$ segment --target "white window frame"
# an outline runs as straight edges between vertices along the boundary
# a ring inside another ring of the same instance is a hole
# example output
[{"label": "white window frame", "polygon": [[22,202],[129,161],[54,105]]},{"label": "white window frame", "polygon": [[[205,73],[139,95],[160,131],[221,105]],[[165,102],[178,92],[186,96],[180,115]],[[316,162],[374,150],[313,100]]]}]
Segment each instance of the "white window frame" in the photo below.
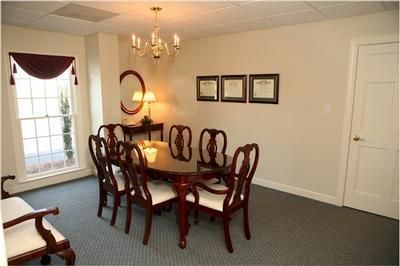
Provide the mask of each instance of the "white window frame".
[{"label": "white window frame", "polygon": [[[85,154],[80,144],[81,142],[80,138],[83,134],[83,119],[80,105],[78,103],[78,99],[80,96],[79,85],[74,85],[72,79],[71,94],[71,101],[73,110],[72,115],[74,119],[75,134],[76,156],[77,163],[76,167],[70,167],[52,171],[40,173],[28,176],[26,172],[24,153],[21,123],[20,124],[21,118],[18,117],[18,109],[15,85],[9,85],[9,78],[11,74],[10,69],[11,69],[9,57],[10,52],[42,54],[47,54],[59,56],[68,56],[75,57],[77,68],[79,67],[79,61],[78,56],[64,53],[45,52],[29,51],[8,50],[4,52],[3,58],[7,62],[3,65],[8,67],[6,72],[8,76],[7,81],[9,92],[8,92],[10,107],[10,118],[14,140],[13,138],[14,145],[17,179],[18,183],[23,183],[48,178],[57,176],[86,169],[85,164],[86,166]],[[78,73],[77,69],[74,70]]]}]

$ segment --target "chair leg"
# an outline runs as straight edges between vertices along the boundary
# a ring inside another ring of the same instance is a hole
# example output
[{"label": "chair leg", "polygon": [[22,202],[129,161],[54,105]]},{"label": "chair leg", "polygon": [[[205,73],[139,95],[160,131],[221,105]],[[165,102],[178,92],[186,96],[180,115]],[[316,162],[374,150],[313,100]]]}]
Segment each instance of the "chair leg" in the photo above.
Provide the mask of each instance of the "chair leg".
[{"label": "chair leg", "polygon": [[70,248],[69,248],[65,250],[57,253],[58,256],[65,260],[65,264],[68,265],[75,265],[75,261],[76,257],[74,251]]},{"label": "chair leg", "polygon": [[127,209],[126,220],[125,229],[125,233],[128,234],[130,230],[131,219],[132,213],[131,215],[132,211],[132,204],[128,198],[127,203]]},{"label": "chair leg", "polygon": [[148,209],[147,210],[146,219],[146,223],[145,234],[143,240],[143,244],[146,245],[147,245],[149,238],[151,230],[152,220],[152,209],[150,208]]},{"label": "chair leg", "polygon": [[111,225],[113,226],[115,223],[117,213],[119,204],[120,204],[120,197],[114,194],[114,201],[113,206],[112,217],[110,222],[110,226]]},{"label": "chair leg", "polygon": [[199,211],[196,207],[194,210],[194,224],[196,224],[196,226],[199,222]]},{"label": "chair leg", "polygon": [[49,255],[45,254],[46,255],[43,255],[40,261],[40,264],[43,265],[49,265],[51,261],[51,257]]},{"label": "chair leg", "polygon": [[105,207],[107,205],[108,197],[109,193],[107,191],[103,191],[104,199],[103,203],[103,207]]},{"label": "chair leg", "polygon": [[100,187],[99,196],[99,202],[97,216],[100,217],[101,217],[102,213],[103,206],[105,206],[104,202],[106,197],[107,197],[103,190]]},{"label": "chair leg", "polygon": [[247,202],[244,206],[243,211],[244,227],[246,239],[250,240],[251,238],[249,223],[248,210],[248,206]]},{"label": "chair leg", "polygon": [[224,215],[223,220],[224,233],[226,245],[229,252],[232,253],[233,251],[233,249],[231,241],[229,226],[229,217]]}]

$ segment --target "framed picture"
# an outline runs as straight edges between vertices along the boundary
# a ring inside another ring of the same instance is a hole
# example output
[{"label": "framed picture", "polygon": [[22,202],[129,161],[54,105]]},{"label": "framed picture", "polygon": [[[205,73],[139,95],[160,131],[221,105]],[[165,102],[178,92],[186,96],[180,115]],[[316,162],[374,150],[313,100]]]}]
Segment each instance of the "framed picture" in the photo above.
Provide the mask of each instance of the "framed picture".
[{"label": "framed picture", "polygon": [[248,76],[250,81],[249,88],[249,102],[254,103],[263,103],[278,104],[279,88],[279,74],[256,74]]},{"label": "framed picture", "polygon": [[198,76],[197,79],[197,100],[200,101],[219,101],[219,76]]},{"label": "framed picture", "polygon": [[221,101],[228,102],[246,102],[246,86],[247,82],[246,75],[224,75],[226,76],[221,76]]}]

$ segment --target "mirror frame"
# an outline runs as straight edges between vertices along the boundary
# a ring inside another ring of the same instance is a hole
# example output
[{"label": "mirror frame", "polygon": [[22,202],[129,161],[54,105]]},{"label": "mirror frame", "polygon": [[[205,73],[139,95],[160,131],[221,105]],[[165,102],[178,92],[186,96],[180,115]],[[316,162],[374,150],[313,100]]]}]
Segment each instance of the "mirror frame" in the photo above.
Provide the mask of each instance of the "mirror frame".
[{"label": "mirror frame", "polygon": [[[125,77],[129,75],[134,75],[138,79],[141,84],[141,87],[143,95],[145,94],[146,90],[145,84],[143,79],[140,75],[140,74],[133,70],[126,70],[128,71],[124,71],[120,76],[120,85]],[[121,105],[121,110],[125,113],[131,115],[138,113],[142,108],[144,104],[143,99],[140,103],[139,106],[134,109],[129,109],[126,107],[124,105],[122,101],[123,100],[120,101]]]}]

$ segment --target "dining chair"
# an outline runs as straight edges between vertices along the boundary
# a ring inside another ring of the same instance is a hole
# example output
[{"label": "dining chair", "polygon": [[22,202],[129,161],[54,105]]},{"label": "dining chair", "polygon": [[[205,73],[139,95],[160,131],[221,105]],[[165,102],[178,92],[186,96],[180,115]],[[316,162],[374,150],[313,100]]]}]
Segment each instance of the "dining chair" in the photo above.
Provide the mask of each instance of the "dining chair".
[{"label": "dining chair", "polygon": [[186,162],[189,162],[192,158],[192,148],[190,147],[185,147],[182,149],[177,147],[171,146],[169,148],[171,156],[175,159],[178,160]]},{"label": "dining chair", "polygon": [[[207,151],[208,155],[210,161],[207,163],[214,163],[213,161],[216,157],[217,152],[224,154],[226,153],[227,143],[227,135],[223,130],[219,130],[214,128],[204,128],[200,134],[199,143],[199,147],[201,151]],[[203,179],[202,182],[213,183],[220,183],[222,177],[214,177],[210,179]],[[200,155],[203,162],[207,159],[204,158],[203,152],[201,152]],[[208,142],[206,139],[208,136]]]},{"label": "dining chair", "polygon": [[120,124],[105,124],[100,126],[98,130],[97,135],[104,138],[109,148],[110,155],[112,156],[116,155],[116,145],[118,141],[126,141],[125,136],[123,129],[123,126]]},{"label": "dining chair", "polygon": [[[190,128],[190,127],[182,125],[172,125],[169,132],[169,145],[171,146],[173,142],[175,144],[177,148],[181,149],[185,146],[189,147],[191,146],[192,138],[192,132]],[[175,137],[173,141],[172,143],[173,136],[174,137]],[[187,134],[184,133],[187,132]]]},{"label": "dining chair", "polygon": [[[227,137],[226,133],[222,130],[220,130],[212,128],[205,128],[200,132],[199,147],[204,150],[205,150],[210,153],[215,153],[219,152],[225,154],[227,146]],[[208,141],[205,145],[205,143],[204,139],[208,136]],[[218,138],[219,134],[222,138],[219,142]],[[220,144],[219,146],[217,145]]]},{"label": "dining chair", "polygon": [[[123,130],[123,126],[120,124],[105,124],[100,126],[97,132],[97,135],[104,138],[106,141],[109,151],[111,158],[115,158],[116,160],[116,146],[117,142],[121,140],[126,141],[125,135]],[[120,170],[118,166],[114,165],[112,165],[112,169],[115,174],[120,172]]]},{"label": "dining chair", "polygon": [[89,151],[96,168],[99,186],[99,200],[97,216],[101,218],[103,207],[107,205],[107,198],[108,194],[113,195],[113,206],[112,215],[110,223],[112,225],[116,224],[115,223],[118,208],[121,202],[121,197],[126,194],[125,180],[121,172],[117,172],[113,170],[111,160],[109,147],[105,139],[97,135],[90,135],[88,141],[89,147]]},{"label": "dining chair", "polygon": [[151,230],[153,213],[158,211],[176,201],[177,201],[177,196],[176,191],[172,188],[171,184],[160,180],[154,180],[150,181],[144,167],[147,162],[144,158],[140,147],[136,144],[121,141],[117,143],[118,159],[122,174],[125,180],[125,190],[130,191],[127,195],[127,212],[125,229],[125,233],[129,234],[132,212],[132,205],[136,204],[146,209],[146,223],[143,244],[147,246]]},{"label": "dining chair", "polygon": [[259,154],[259,146],[254,143],[240,147],[235,151],[229,175],[227,177],[227,185],[217,184],[208,184],[200,182],[193,183],[192,192],[187,195],[186,199],[195,212],[194,219],[194,223],[198,225],[198,221],[199,210],[213,216],[222,218],[226,245],[229,252],[233,252],[233,249],[230,234],[229,223],[231,214],[240,209],[243,209],[244,232],[247,239],[251,238],[249,225],[248,208],[250,193],[250,185],[258,164]]}]

